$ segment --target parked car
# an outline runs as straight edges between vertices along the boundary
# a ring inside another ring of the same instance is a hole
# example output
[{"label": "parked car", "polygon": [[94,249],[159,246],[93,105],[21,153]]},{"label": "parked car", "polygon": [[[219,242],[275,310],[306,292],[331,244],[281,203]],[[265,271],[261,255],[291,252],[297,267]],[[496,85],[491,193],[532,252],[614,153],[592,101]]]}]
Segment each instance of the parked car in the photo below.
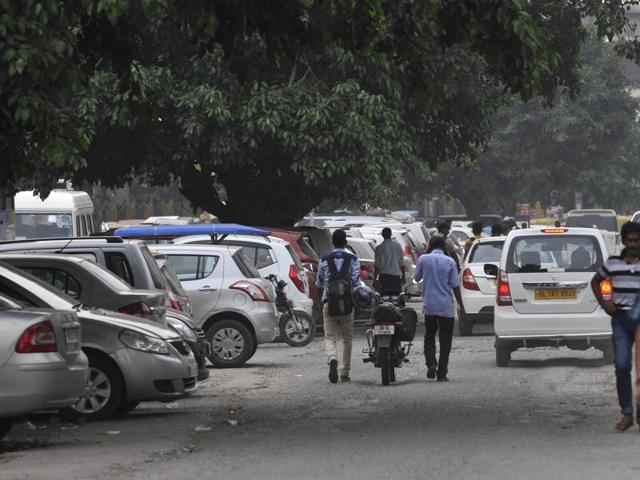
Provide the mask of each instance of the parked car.
[{"label": "parked car", "polygon": [[332,240],[330,231],[327,229],[309,226],[290,227],[290,231],[299,231],[303,233],[307,241],[320,258],[331,253],[333,250]]},{"label": "parked car", "polygon": [[75,403],[83,393],[88,372],[88,359],[81,349],[81,329],[77,315],[73,312],[48,310],[26,309],[16,301],[3,295],[0,295],[0,374],[2,389],[0,396],[0,440],[8,433],[15,417],[38,410],[66,408]]},{"label": "parked car", "polygon": [[165,255],[155,253],[154,257],[165,279],[170,307],[175,310],[182,312],[188,316],[192,316],[192,309],[190,299],[187,292],[182,285],[176,274],[167,264]]},{"label": "parked car", "polygon": [[[552,228],[540,229],[513,230],[506,238],[502,252],[499,267],[492,264],[485,265],[485,272],[497,278],[497,293],[494,320],[496,355],[497,366],[508,366],[512,352],[520,347],[559,346],[563,345],[573,349],[585,349],[593,346],[603,351],[608,362],[612,359],[610,318],[598,304],[590,287],[590,282],[607,257],[606,245],[599,230],[582,228]],[[610,295],[610,287],[603,286],[603,294]]]},{"label": "parked car", "polygon": [[216,245],[181,244],[179,245],[150,245],[150,250],[166,255],[167,263],[176,274],[184,288],[190,295],[195,324],[203,329],[211,345],[211,353],[209,358],[214,365],[220,367],[241,367],[255,354],[258,344],[272,342],[278,333],[278,313],[275,306],[275,294],[271,283],[262,277],[240,247]]},{"label": "parked car", "polygon": [[196,391],[197,362],[189,347],[174,331],[155,322],[141,318],[98,309],[84,309],[70,297],[35,277],[5,263],[0,262],[0,294],[7,296],[28,308],[44,308],[74,312],[78,315],[82,328],[81,346],[88,359],[90,370],[82,397],[65,412],[72,417],[82,416],[94,420],[107,418],[117,413],[125,413],[135,408],[140,401],[170,401],[181,398]]},{"label": "parked car", "polygon": [[617,253],[621,246],[621,239],[619,231],[616,212],[614,210],[594,209],[583,209],[579,210],[572,210],[567,213],[565,226],[568,227],[594,228],[600,230],[604,238],[609,255],[613,255]]},{"label": "parked car", "polygon": [[152,255],[143,241],[139,240],[124,240],[118,237],[90,237],[71,239],[11,241],[0,243],[0,252],[26,252],[61,253],[80,256],[101,265],[117,275],[134,288],[166,290],[164,277]]},{"label": "parked car", "polygon": [[[294,302],[294,308],[302,310],[313,317],[313,301],[309,296],[309,281],[303,265],[291,245],[286,241],[270,236],[244,235],[228,235],[225,239],[218,240],[216,244],[241,247],[244,253],[258,271],[260,276],[264,278],[274,275],[288,283],[285,292],[290,300]],[[184,245],[189,244],[198,244],[202,245],[211,244],[211,238],[206,235],[193,235],[176,238],[174,244]]]},{"label": "parked car", "polygon": [[198,367],[197,380],[199,382],[206,380],[210,375],[206,362],[207,358],[211,355],[211,346],[203,330],[196,325],[192,317],[174,309],[168,308],[165,315],[169,327],[176,331],[189,346],[194,355]]},{"label": "parked car", "polygon": [[496,293],[496,279],[487,275],[484,270],[484,265],[490,263],[498,266],[504,242],[504,237],[487,237],[476,241],[472,246],[461,268],[461,293],[462,301],[458,318],[460,336],[470,336],[474,325],[481,323],[493,323],[494,308]]},{"label": "parked car", "polygon": [[[346,249],[358,257],[360,264],[360,278],[368,287],[373,287],[374,277],[374,256],[375,242],[370,239],[349,237]],[[355,319],[369,319],[373,310],[361,310],[355,305]]]}]

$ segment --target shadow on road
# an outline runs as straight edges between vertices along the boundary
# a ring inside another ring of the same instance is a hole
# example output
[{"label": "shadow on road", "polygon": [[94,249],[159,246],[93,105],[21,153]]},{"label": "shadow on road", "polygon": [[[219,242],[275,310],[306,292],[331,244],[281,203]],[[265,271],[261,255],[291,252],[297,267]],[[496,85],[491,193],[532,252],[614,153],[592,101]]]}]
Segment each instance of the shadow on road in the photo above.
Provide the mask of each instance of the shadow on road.
[{"label": "shadow on road", "polygon": [[522,360],[512,359],[509,368],[539,368],[537,369],[556,367],[565,367],[570,366],[582,368],[598,368],[605,365],[604,359],[591,359],[569,358],[550,358],[552,359],[536,360]]}]

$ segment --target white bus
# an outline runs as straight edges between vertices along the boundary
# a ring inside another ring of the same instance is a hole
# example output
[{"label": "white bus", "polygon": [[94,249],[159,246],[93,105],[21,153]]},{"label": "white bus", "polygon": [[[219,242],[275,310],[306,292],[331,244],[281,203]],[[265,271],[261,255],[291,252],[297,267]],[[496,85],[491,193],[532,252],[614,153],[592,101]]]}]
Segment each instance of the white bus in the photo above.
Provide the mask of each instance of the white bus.
[{"label": "white bus", "polygon": [[44,201],[32,191],[25,191],[19,192],[14,196],[15,219],[15,240],[37,238],[63,238],[88,236],[95,231],[93,221],[94,206],[90,197],[86,192],[56,189],[51,191],[48,197]]}]

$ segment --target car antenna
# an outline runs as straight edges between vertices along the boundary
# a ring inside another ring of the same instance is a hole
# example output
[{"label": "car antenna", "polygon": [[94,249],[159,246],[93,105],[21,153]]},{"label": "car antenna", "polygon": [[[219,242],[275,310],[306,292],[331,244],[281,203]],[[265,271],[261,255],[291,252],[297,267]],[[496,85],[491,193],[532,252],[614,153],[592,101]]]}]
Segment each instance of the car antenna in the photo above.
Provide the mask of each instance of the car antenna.
[{"label": "car antenna", "polygon": [[73,238],[71,238],[61,249],[56,252],[56,253],[61,254],[70,244],[73,240]]}]

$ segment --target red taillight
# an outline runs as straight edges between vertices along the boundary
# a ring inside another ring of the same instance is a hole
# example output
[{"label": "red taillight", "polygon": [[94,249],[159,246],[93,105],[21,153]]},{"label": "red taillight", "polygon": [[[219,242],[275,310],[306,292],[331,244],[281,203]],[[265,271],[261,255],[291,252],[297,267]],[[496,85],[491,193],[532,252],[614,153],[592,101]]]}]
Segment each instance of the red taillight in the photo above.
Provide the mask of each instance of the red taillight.
[{"label": "red taillight", "polygon": [[407,256],[412,256],[412,250],[409,245],[405,245],[404,248],[404,254]]},{"label": "red taillight", "polygon": [[612,300],[613,294],[613,288],[612,283],[610,279],[604,279],[600,284],[600,290],[603,300],[609,301]]},{"label": "red taillight", "polygon": [[512,305],[512,301],[509,282],[506,272],[500,270],[498,275],[497,296],[497,306],[508,306]]},{"label": "red taillight", "polygon": [[473,274],[469,268],[466,268],[463,273],[462,278],[462,284],[465,289],[470,290],[479,291],[479,287],[477,283]]},{"label": "red taillight", "polygon": [[174,293],[169,290],[167,290],[169,302],[171,308],[179,311],[183,311],[182,305],[181,304],[177,298]]},{"label": "red taillight", "polygon": [[44,321],[31,326],[23,333],[19,339],[15,349],[17,353],[31,353],[54,352],[58,351],[52,324],[48,321]]},{"label": "red taillight", "polygon": [[292,264],[291,266],[290,264],[289,274],[289,278],[301,293],[305,293],[304,283],[296,266]]},{"label": "red taillight", "polygon": [[360,277],[365,280],[372,279],[374,274],[373,267],[372,265],[365,265],[361,264],[360,269]]},{"label": "red taillight", "polygon": [[153,317],[153,312],[149,306],[141,301],[136,302],[120,308],[118,311],[121,313],[131,315],[145,317]]},{"label": "red taillight", "polygon": [[245,293],[250,296],[252,300],[258,302],[262,301],[265,302],[269,302],[270,300],[265,291],[258,285],[252,282],[246,280],[242,280],[234,283],[229,288],[241,291]]}]

